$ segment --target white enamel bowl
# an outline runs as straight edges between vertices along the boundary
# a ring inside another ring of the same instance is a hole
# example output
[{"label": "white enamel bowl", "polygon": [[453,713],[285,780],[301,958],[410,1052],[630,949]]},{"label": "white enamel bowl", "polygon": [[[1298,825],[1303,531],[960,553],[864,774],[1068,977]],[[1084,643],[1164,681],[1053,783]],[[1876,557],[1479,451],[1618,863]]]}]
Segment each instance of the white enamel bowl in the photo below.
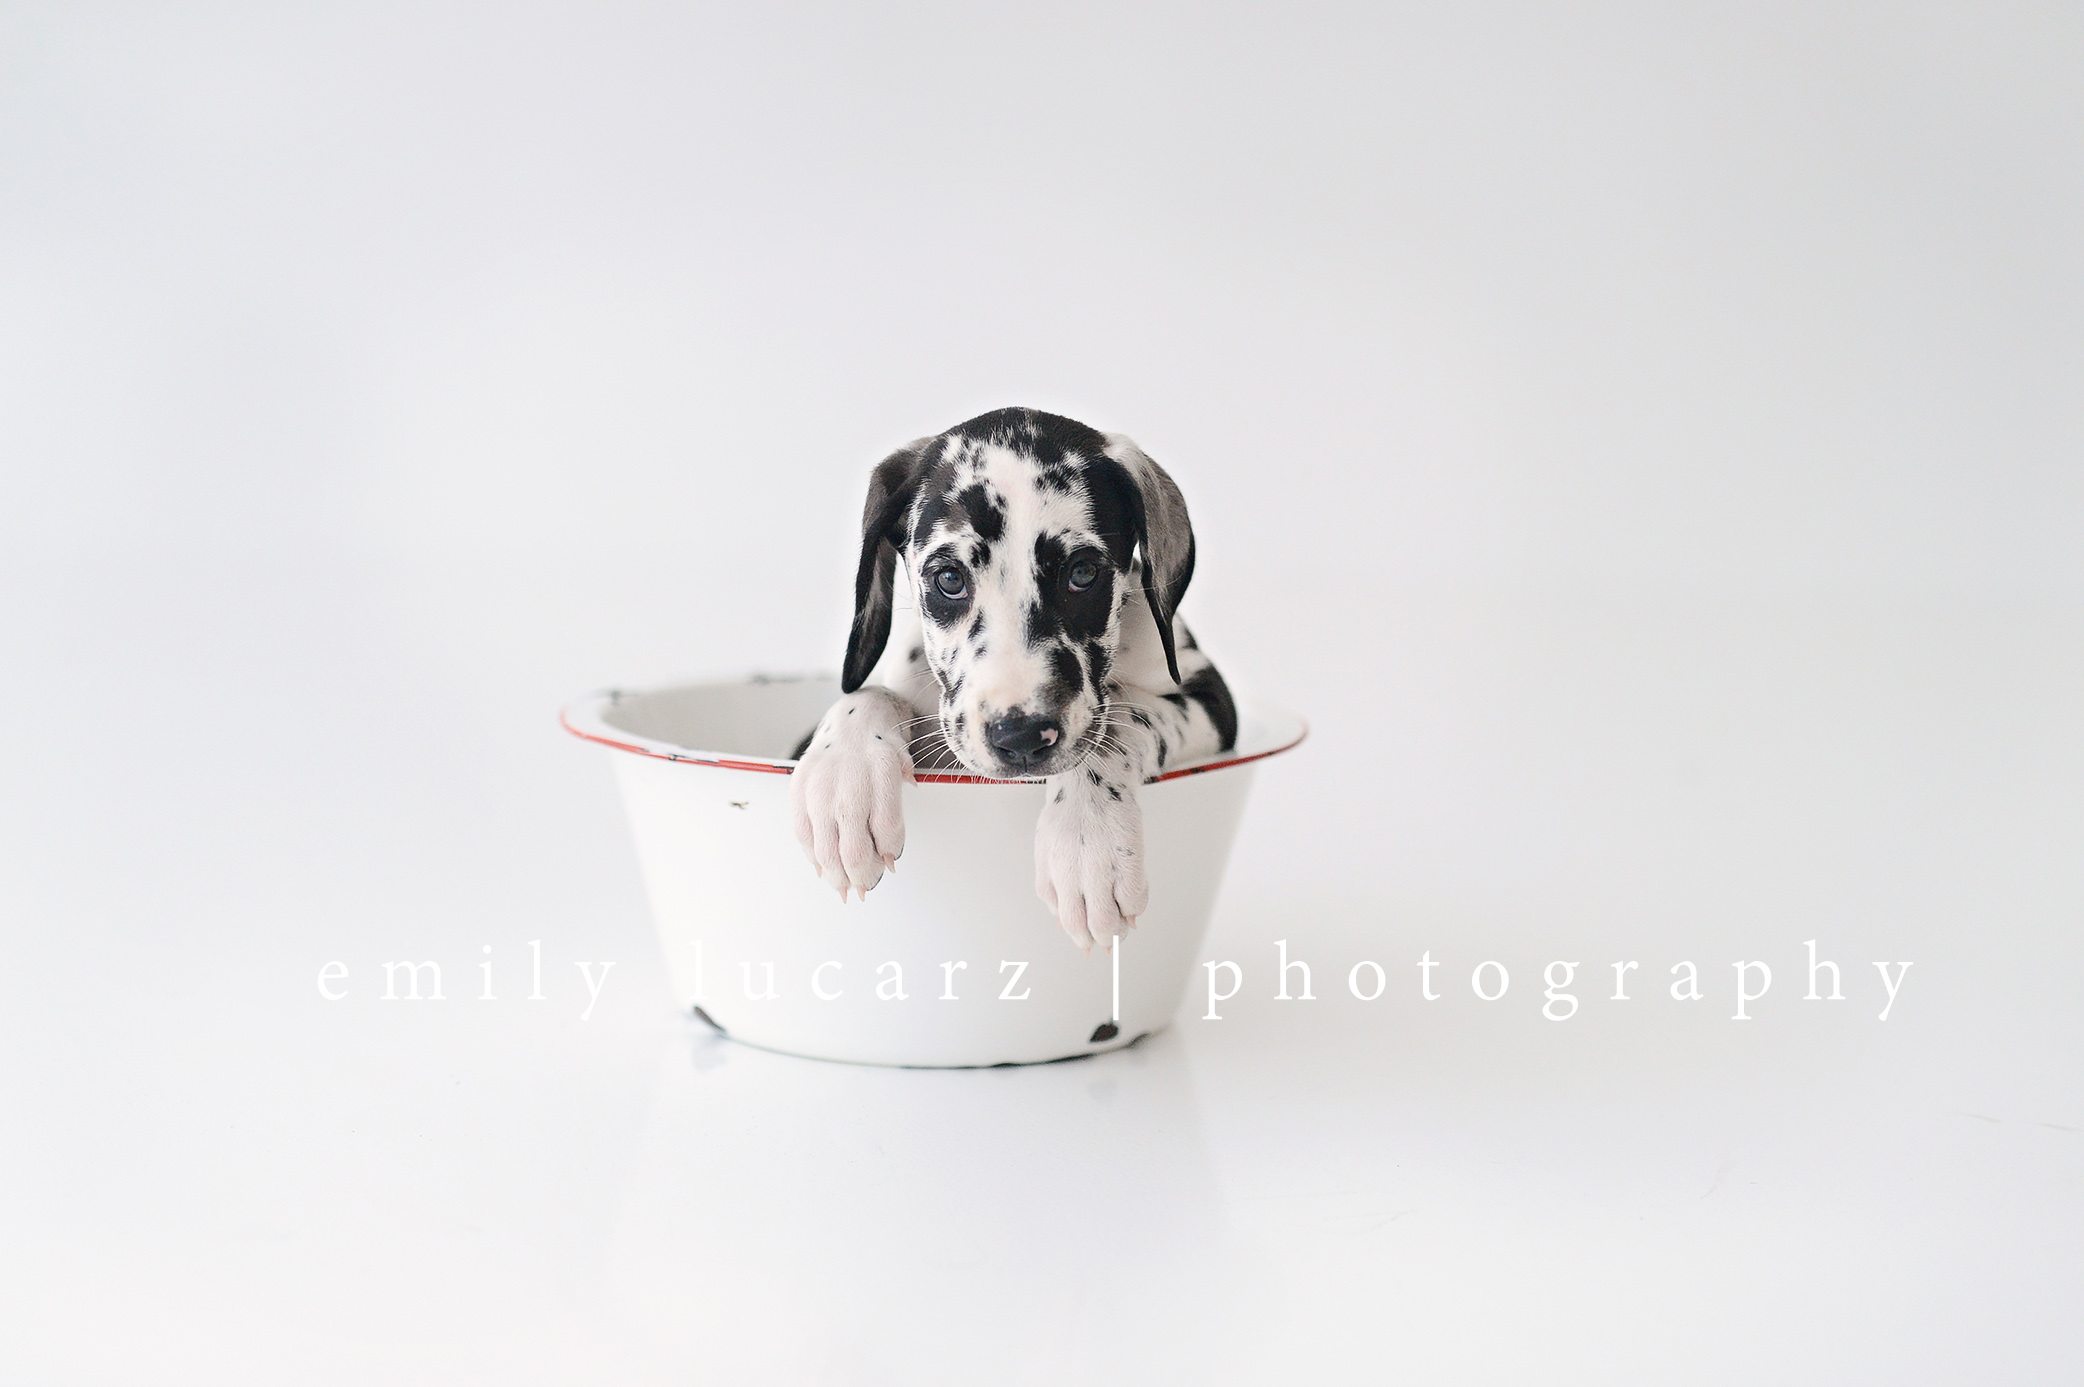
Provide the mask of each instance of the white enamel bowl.
[{"label": "white enamel bowl", "polygon": [[1170,1022],[1189,981],[1259,761],[1296,746],[1306,730],[1295,715],[1244,705],[1237,749],[1216,759],[1179,767],[1142,789],[1151,907],[1114,955],[1080,953],[1033,894],[1033,831],[1044,798],[1042,784],[923,772],[906,793],[907,846],[898,867],[865,898],[842,903],[805,862],[791,830],[787,754],[839,693],[831,679],[760,679],[599,693],[564,709],[567,730],[611,750],[672,984],[679,999],[735,1039],[768,1049],[832,1060],[903,1066],[972,1066],[1049,1061],[1122,1047]]}]

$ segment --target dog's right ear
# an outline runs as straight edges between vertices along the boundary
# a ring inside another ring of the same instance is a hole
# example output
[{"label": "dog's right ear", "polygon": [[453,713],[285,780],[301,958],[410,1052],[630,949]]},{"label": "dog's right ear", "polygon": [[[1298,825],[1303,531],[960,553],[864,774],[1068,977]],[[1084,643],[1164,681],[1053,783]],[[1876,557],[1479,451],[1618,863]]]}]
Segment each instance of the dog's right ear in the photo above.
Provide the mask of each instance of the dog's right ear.
[{"label": "dog's right ear", "polygon": [[1107,434],[1108,454],[1122,467],[1130,482],[1131,521],[1142,557],[1145,596],[1156,624],[1167,668],[1175,684],[1181,683],[1172,621],[1194,571],[1195,541],[1183,494],[1169,475],[1125,435]]},{"label": "dog's right ear", "polygon": [[864,508],[862,539],[855,588],[854,614],[842,675],[842,692],[853,693],[864,684],[885,650],[892,624],[894,572],[898,553],[906,539],[901,529],[914,501],[934,438],[921,438],[885,458],[873,471]]}]

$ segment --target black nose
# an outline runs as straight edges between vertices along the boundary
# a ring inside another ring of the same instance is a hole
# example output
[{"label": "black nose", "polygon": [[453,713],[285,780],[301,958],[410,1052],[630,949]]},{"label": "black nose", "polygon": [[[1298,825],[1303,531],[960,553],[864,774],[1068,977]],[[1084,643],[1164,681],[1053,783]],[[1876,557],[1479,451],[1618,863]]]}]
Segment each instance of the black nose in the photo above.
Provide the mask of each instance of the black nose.
[{"label": "black nose", "polygon": [[1044,757],[1057,743],[1062,728],[1055,719],[1027,715],[1016,710],[988,722],[985,731],[990,745],[1011,765],[1023,767]]}]

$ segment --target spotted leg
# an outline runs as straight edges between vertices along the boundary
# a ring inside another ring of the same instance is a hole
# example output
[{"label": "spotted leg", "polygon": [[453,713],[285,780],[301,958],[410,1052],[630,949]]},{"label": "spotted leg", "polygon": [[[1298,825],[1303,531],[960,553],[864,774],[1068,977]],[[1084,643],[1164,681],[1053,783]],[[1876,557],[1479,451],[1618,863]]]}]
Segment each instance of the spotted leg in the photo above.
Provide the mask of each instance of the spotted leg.
[{"label": "spotted leg", "polygon": [[886,687],[866,687],[835,702],[804,744],[791,780],[790,795],[796,838],[821,878],[845,900],[850,889],[863,899],[905,850],[902,789],[915,775],[905,733],[917,714],[902,695]]},{"label": "spotted leg", "polygon": [[1088,735],[1089,753],[1068,771],[1049,778],[1035,844],[1036,892],[1074,942],[1088,954],[1096,941],[1107,949],[1143,915],[1149,899],[1139,787],[1171,765],[1205,756],[1235,742],[1234,714],[1222,725],[1230,698],[1214,668],[1199,658],[1183,689],[1165,693],[1113,685],[1098,730]]}]

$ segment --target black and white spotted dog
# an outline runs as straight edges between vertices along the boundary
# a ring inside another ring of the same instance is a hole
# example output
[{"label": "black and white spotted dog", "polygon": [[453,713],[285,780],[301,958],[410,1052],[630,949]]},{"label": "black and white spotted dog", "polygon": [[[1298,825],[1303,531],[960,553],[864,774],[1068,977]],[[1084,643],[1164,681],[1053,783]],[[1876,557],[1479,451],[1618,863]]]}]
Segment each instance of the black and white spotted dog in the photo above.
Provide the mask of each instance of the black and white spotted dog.
[{"label": "black and white spotted dog", "polygon": [[[1033,410],[1005,408],[912,443],[878,464],[869,484],[842,696],[798,749],[791,798],[797,836],[825,882],[865,896],[904,851],[901,787],[919,769],[956,768],[995,778],[1045,778],[1047,793],[1035,840],[1036,890],[1079,946],[1110,945],[1144,912],[1148,899],[1138,787],[1168,766],[1233,748],[1237,731],[1236,709],[1224,681],[1176,616],[1196,559],[1184,498],[1170,477],[1128,438]],[[890,646],[900,555],[916,598],[918,634]]]}]

